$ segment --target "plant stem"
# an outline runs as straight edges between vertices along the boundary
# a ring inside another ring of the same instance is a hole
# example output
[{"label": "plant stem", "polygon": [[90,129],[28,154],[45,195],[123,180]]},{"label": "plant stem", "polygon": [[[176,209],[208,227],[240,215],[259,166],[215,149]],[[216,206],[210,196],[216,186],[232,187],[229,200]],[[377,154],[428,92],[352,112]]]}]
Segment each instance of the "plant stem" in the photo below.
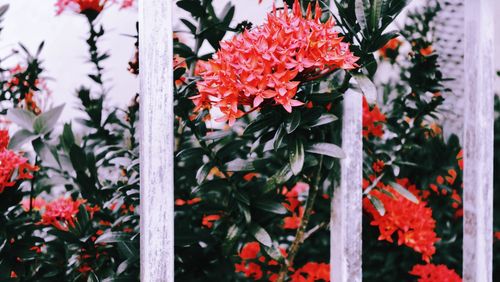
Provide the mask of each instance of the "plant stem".
[{"label": "plant stem", "polygon": [[323,156],[320,156],[317,174],[313,184],[310,188],[305,210],[299,227],[297,230],[294,241],[290,247],[286,260],[282,265],[278,277],[277,282],[284,282],[287,276],[288,268],[293,266],[294,260],[301,246],[305,239],[306,231],[313,209],[318,192],[318,186],[321,179],[321,173],[323,161]]}]

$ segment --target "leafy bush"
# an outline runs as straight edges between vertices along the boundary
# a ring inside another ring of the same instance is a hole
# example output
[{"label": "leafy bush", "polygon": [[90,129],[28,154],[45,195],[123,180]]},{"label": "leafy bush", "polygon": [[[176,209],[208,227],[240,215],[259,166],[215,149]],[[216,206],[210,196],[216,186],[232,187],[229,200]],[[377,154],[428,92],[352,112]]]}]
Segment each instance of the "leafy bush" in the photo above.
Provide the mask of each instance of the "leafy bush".
[{"label": "leafy bush", "polygon": [[[407,1],[361,1],[333,0],[335,14],[324,1],[286,1],[269,12],[266,23],[258,27],[248,22],[233,23],[235,8],[230,2],[218,15],[211,0],[177,0],[175,4],[191,17],[181,19],[183,27],[175,33],[174,49],[175,147],[175,278],[179,281],[329,281],[330,205],[334,187],[339,185],[339,159],[344,157],[340,137],[343,99],[351,91],[363,92],[363,211],[363,279],[369,281],[461,281],[462,212],[461,201],[463,160],[459,139],[453,135],[445,139],[439,120],[447,91],[433,45],[435,36],[432,24],[440,5],[431,0],[409,14],[400,31],[387,31]],[[102,64],[111,54],[100,52],[99,42],[106,34],[99,20],[111,6],[129,7],[134,1],[61,1],[57,2],[57,13],[70,12],[87,19],[90,31],[86,41],[93,70],[88,76],[92,85],[81,85],[76,92],[84,118],[56,127],[63,106],[49,107],[42,56],[43,42],[34,54],[21,45],[15,55],[23,61],[13,67],[1,67],[0,121],[7,130],[0,130],[0,227],[0,280],[27,281],[139,281],[139,163],[137,129],[139,103],[137,94],[126,109],[107,107],[107,88]],[[138,75],[138,52],[129,65],[131,74]],[[213,53],[201,54],[202,45],[213,47]]]}]

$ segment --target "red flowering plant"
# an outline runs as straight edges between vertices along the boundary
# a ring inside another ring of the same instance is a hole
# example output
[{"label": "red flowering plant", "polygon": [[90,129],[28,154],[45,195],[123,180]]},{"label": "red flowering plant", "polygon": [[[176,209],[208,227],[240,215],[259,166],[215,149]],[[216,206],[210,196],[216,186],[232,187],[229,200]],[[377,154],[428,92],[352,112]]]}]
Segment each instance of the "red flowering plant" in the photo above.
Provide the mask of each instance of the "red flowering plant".
[{"label": "red flowering plant", "polygon": [[[193,17],[180,19],[183,27],[176,30],[174,85],[176,128],[175,194],[176,198],[176,279],[184,281],[213,280],[222,278],[226,280],[293,281],[329,281],[328,229],[330,216],[330,195],[338,180],[339,161],[344,155],[340,147],[340,123],[343,95],[350,88],[368,94],[376,63],[374,52],[397,34],[383,32],[405,5],[402,1],[385,1],[382,14],[367,2],[365,18],[357,18],[353,1],[332,1],[333,13],[324,1],[287,1],[274,5],[263,24],[254,26],[248,22],[232,24],[235,8],[230,3],[217,15],[211,1],[179,0],[176,5]],[[379,128],[384,121],[375,115],[368,130]],[[213,48],[213,53],[202,55],[200,49],[208,44]]]},{"label": "red flowering plant", "polygon": [[[0,281],[64,281],[139,280],[139,218],[136,209],[139,203],[139,184],[138,145],[136,137],[136,123],[138,116],[137,95],[126,109],[105,107],[108,89],[102,64],[111,54],[99,52],[99,42],[105,31],[99,23],[100,19],[113,4],[119,3],[123,8],[131,6],[133,1],[56,1],[57,13],[67,8],[88,19],[89,27],[89,36],[86,42],[89,48],[89,60],[95,69],[88,76],[94,85],[82,86],[76,91],[82,118],[77,121],[81,123],[77,132],[70,122],[61,127],[58,121],[64,106],[51,106],[47,100],[49,91],[44,80],[45,72],[41,58],[43,43],[34,55],[21,45],[21,51],[9,55],[24,60],[13,66],[4,67],[5,61],[1,62],[0,99],[0,195]],[[2,7],[0,11],[5,12],[8,8]]]},{"label": "red flowering plant", "polygon": [[[434,36],[433,21],[440,7],[435,1],[427,1],[424,6],[410,12],[396,44],[390,43],[380,50],[380,64],[390,64],[396,75],[391,79],[380,78],[375,80],[381,93],[375,103],[366,103],[364,107],[363,123],[364,129],[364,193],[367,197],[363,203],[365,214],[363,225],[363,251],[372,255],[363,257],[364,277],[369,280],[380,281],[391,275],[395,281],[416,281],[415,276],[420,276],[417,281],[461,281],[462,259],[462,220],[461,216],[462,166],[463,162],[458,137],[443,128],[439,117],[443,114],[443,102],[449,91],[442,85],[445,80],[438,62],[438,54],[419,51],[432,45]],[[443,266],[433,268],[434,264]],[[408,53],[401,52],[408,49]]]}]

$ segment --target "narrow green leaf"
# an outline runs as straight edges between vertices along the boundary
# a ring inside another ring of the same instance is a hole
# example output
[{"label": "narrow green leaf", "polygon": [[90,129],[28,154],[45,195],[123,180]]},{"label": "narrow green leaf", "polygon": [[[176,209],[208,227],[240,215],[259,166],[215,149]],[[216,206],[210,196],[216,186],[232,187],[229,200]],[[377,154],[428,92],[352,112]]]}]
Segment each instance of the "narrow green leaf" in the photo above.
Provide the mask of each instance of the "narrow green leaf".
[{"label": "narrow green leaf", "polygon": [[233,172],[244,171],[252,171],[255,169],[253,165],[252,161],[248,160],[240,159],[242,158],[238,158],[234,160],[227,163],[226,164],[224,170]]},{"label": "narrow green leaf", "polygon": [[283,138],[285,135],[285,133],[283,125],[280,125],[276,131],[273,141],[273,147],[276,152],[279,148],[283,140]]},{"label": "narrow green leaf", "polygon": [[291,113],[287,119],[286,124],[286,132],[289,134],[295,131],[300,124],[301,118],[301,113],[297,110]]},{"label": "narrow green leaf", "polygon": [[381,216],[384,216],[386,212],[385,208],[383,204],[377,197],[370,195],[367,196],[367,197],[370,201]]},{"label": "narrow green leaf", "polygon": [[390,182],[389,184],[402,196],[409,200],[410,201],[416,204],[420,203],[419,202],[418,198],[413,194],[405,188],[399,184],[395,182]]},{"label": "narrow green leaf", "polygon": [[292,171],[294,175],[299,175],[302,170],[304,163],[304,147],[302,142],[300,139],[296,139],[292,142],[295,146],[290,150],[289,155],[289,160],[291,168]]},{"label": "narrow green leaf", "polygon": [[310,153],[325,155],[330,157],[337,158],[345,158],[345,154],[342,149],[338,146],[334,144],[328,143],[316,143],[307,147],[305,150]]},{"label": "narrow green leaf", "polygon": [[265,246],[270,247],[272,246],[272,240],[270,236],[266,230],[260,226],[256,224],[252,224],[250,227],[250,232],[255,238],[258,241]]},{"label": "narrow green leaf", "polygon": [[329,124],[339,119],[334,115],[329,113],[324,113],[317,119],[309,124],[308,126],[312,128],[328,124]]},{"label": "narrow green leaf", "polygon": [[381,14],[382,8],[382,0],[372,0],[371,7],[371,11],[370,15],[371,25],[372,31],[376,32],[379,26],[378,25]]},{"label": "narrow green leaf", "polygon": [[269,200],[264,199],[260,199],[254,203],[255,207],[262,210],[277,214],[283,215],[287,213],[287,211],[285,207],[280,203]]},{"label": "narrow green leaf", "polygon": [[96,241],[95,240],[95,244],[102,243],[112,243],[123,242],[127,242],[131,241],[131,233],[121,232],[116,231],[118,232],[107,232],[98,237]]},{"label": "narrow green leaf", "polygon": [[353,76],[357,82],[359,87],[363,93],[369,103],[373,103],[376,101],[377,97],[377,90],[375,85],[366,75],[362,74],[353,74]]},{"label": "narrow green leaf", "polygon": [[212,163],[209,162],[202,165],[198,170],[196,176],[196,178],[198,185],[201,185],[204,181],[208,175],[213,166]]},{"label": "narrow green leaf", "polygon": [[361,30],[366,30],[368,26],[367,24],[367,20],[366,11],[370,11],[370,4],[369,0],[355,0],[355,13],[356,19],[361,28]]}]

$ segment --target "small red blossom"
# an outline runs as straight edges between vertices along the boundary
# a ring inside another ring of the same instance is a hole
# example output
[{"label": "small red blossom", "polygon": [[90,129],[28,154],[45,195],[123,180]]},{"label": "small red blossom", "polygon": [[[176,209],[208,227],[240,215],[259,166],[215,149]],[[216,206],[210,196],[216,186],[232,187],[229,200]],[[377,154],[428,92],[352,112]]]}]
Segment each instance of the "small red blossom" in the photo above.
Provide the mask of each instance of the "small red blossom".
[{"label": "small red blossom", "polygon": [[302,267],[296,270],[290,277],[292,282],[300,282],[319,281],[323,281],[327,282],[330,281],[330,264],[313,262],[308,262]]},{"label": "small red blossom", "polygon": [[239,264],[235,264],[235,271],[238,272],[242,272],[245,276],[249,278],[253,278],[255,280],[259,280],[263,277],[263,272],[261,266],[258,264],[253,262],[247,263],[243,261]]},{"label": "small red blossom", "polygon": [[394,38],[390,40],[383,46],[383,47],[379,49],[380,56],[383,58],[394,57],[399,48],[402,44],[401,40],[398,39],[398,38]]},{"label": "small red blossom", "polygon": [[[435,232],[436,222],[432,216],[432,209],[426,206],[426,202],[420,199],[418,204],[412,202],[401,195],[389,185],[384,185],[379,183],[378,187],[391,193],[395,197],[392,197],[376,189],[370,190],[371,195],[376,197],[383,203],[386,213],[382,216],[371,203],[368,198],[364,198],[363,203],[364,208],[373,218],[371,225],[378,226],[380,233],[379,240],[385,240],[389,242],[393,242],[393,235],[397,232],[398,238],[398,245],[405,245],[422,254],[422,259],[428,263],[431,257],[436,251],[435,244],[439,239]],[[407,179],[398,179],[397,182],[414,194],[418,194],[415,186],[410,184]]]},{"label": "small red blossom", "polygon": [[75,227],[75,222],[77,213],[79,212],[79,208],[85,201],[81,199],[75,201],[70,198],[66,198],[62,197],[55,200],[51,202],[46,204],[45,208],[42,214],[42,218],[40,224],[47,225],[51,225],[60,230],[64,231],[68,231],[70,227]]},{"label": "small red blossom", "polygon": [[363,137],[368,138],[371,136],[379,138],[383,136],[384,132],[382,123],[386,123],[386,115],[382,114],[378,106],[376,105],[371,109],[365,97],[363,95]]},{"label": "small red blossom", "polygon": [[302,13],[299,1],[296,0],[291,11],[286,7],[279,11],[275,8],[273,12],[268,14],[267,22],[252,30],[246,30],[242,33],[237,35],[230,40],[221,42],[221,47],[212,58],[201,67],[200,74],[203,79],[196,84],[200,94],[192,98],[198,110],[214,107],[220,109],[224,116],[217,121],[229,121],[230,126],[239,118],[245,114],[244,106],[249,106],[257,108],[264,103],[282,106],[286,111],[291,112],[293,107],[304,104],[295,98],[300,82],[315,80],[322,77],[338,69],[352,69],[357,67],[355,62],[359,59],[353,55],[349,49],[349,44],[344,42],[335,29],[335,23],[331,17],[325,24],[320,21],[321,15],[321,8],[317,3],[314,18],[310,5],[305,16]]},{"label": "small red blossom", "polygon": [[73,11],[77,13],[84,13],[88,11],[91,11],[99,13],[103,10],[108,3],[115,4],[121,1],[120,6],[122,8],[128,8],[133,6],[135,0],[123,0],[119,1],[113,0],[58,0],[55,5],[57,9],[56,13],[59,15],[68,9]]},{"label": "small red blossom", "polygon": [[496,240],[500,240],[500,231],[496,231],[495,233],[494,231],[494,236]]},{"label": "small red blossom", "polygon": [[425,264],[427,265],[415,265],[409,273],[410,274],[419,277],[418,282],[461,282],[462,278],[453,270],[444,265]]},{"label": "small red blossom", "polygon": [[463,158],[463,150],[460,150],[456,157],[456,159],[457,159],[460,170],[463,170],[464,163]]},{"label": "small red blossom", "polygon": [[431,45],[428,46],[424,48],[421,48],[419,51],[421,55],[426,56],[428,56],[432,54],[433,53],[433,49]]},{"label": "small red blossom", "polygon": [[377,173],[378,173],[382,172],[385,166],[385,165],[384,161],[377,159],[372,165],[373,170]]},{"label": "small red blossom", "polygon": [[250,242],[246,244],[245,244],[241,250],[239,254],[240,258],[244,260],[255,259],[259,253],[260,251],[260,244],[257,242]]},{"label": "small red blossom", "polygon": [[206,227],[207,228],[212,228],[215,221],[219,220],[221,216],[217,214],[212,214],[214,215],[207,215],[203,217],[202,222],[202,226]]}]

